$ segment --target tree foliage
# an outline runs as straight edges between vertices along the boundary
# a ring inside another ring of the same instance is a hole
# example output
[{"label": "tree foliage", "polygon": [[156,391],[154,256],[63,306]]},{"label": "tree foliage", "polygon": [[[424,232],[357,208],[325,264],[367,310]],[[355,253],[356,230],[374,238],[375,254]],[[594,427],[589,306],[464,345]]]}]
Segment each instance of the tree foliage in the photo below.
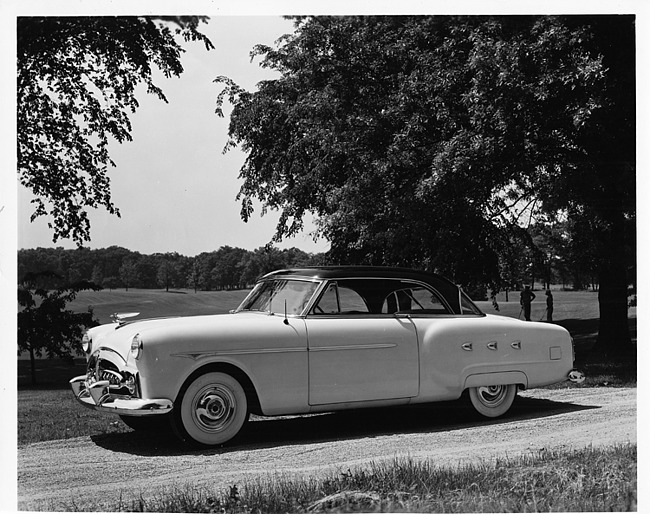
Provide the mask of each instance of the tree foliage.
[{"label": "tree foliage", "polygon": [[80,290],[100,290],[101,288],[92,283],[84,281],[52,290],[45,289],[42,284],[43,279],[57,279],[50,271],[40,273],[27,273],[18,289],[18,353],[28,352],[31,360],[32,382],[35,383],[35,358],[45,355],[49,358],[56,357],[71,361],[74,355],[81,352],[81,340],[84,329],[98,325],[91,308],[86,312],[77,313],[66,309],[67,303],[73,301]]},{"label": "tree foliage", "polygon": [[72,250],[53,248],[22,249],[18,251],[18,276],[39,274],[39,288],[46,290],[62,289],[77,281],[89,281],[110,289],[117,287],[155,289],[161,287],[167,290],[171,288],[190,288],[205,290],[235,289],[244,288],[254,283],[263,274],[282,268],[322,264],[326,263],[324,254],[311,254],[295,248],[281,250],[273,247],[262,247],[253,251],[225,246],[211,252],[204,252],[194,257],[190,257],[173,252],[166,253],[145,254],[114,246],[107,248],[92,250],[83,247]]},{"label": "tree foliage", "polygon": [[20,182],[34,193],[32,221],[39,216],[52,215],[53,241],[70,237],[79,244],[90,239],[90,224],[86,209],[101,206],[119,217],[119,211],[111,200],[108,168],[115,165],[109,155],[108,146],[111,139],[120,143],[131,140],[131,125],[129,116],[137,110],[136,88],[142,83],[148,92],[166,102],[164,92],[154,83],[153,72],[157,67],[166,77],[179,76],[183,70],[180,59],[183,49],[175,36],[187,41],[202,41],[207,49],[214,48],[208,38],[197,30],[202,17],[19,17],[17,23],[18,42],[17,49],[17,92],[18,168]]},{"label": "tree foliage", "polygon": [[[601,280],[601,314],[626,305],[626,266],[614,249],[622,246],[623,222],[634,219],[634,21],[632,17],[576,17],[524,16],[489,17],[402,16],[396,17],[312,17],[295,19],[295,33],[285,36],[276,48],[257,46],[252,53],[262,57],[261,65],[281,72],[280,78],[263,82],[253,94],[223,76],[218,78],[225,86],[218,100],[233,102],[228,147],[239,145],[249,154],[240,172],[242,217],[247,220],[256,201],[282,214],[274,236],[277,241],[302,229],[302,218],[308,211],[317,215],[320,234],[330,241],[334,261],[414,266],[441,271],[462,284],[492,283],[496,288],[508,283],[502,272],[512,260],[508,253],[514,242],[533,239],[520,230],[530,226],[522,216],[583,213],[600,229],[592,233],[607,247],[598,255]],[[626,311],[615,315],[626,324]]]},{"label": "tree foliage", "polygon": [[[244,219],[250,215],[253,199],[261,200],[265,208],[281,209],[282,215],[276,234],[277,240],[300,229],[303,215],[310,210],[320,216],[320,233],[332,242],[334,253],[346,260],[439,267],[450,260],[460,265],[470,258],[469,269],[446,269],[459,279],[472,273],[483,278],[496,261],[492,241],[501,244],[500,224],[508,202],[538,194],[539,175],[557,162],[566,162],[578,150],[566,143],[577,126],[591,115],[590,107],[598,104],[603,72],[599,58],[581,49],[574,34],[553,18],[516,18],[512,19],[431,17],[329,18],[298,19],[296,33],[277,50],[260,46],[254,51],[264,56],[262,65],[282,71],[282,79],[264,82],[255,95],[236,90],[232,84],[223,92],[236,100],[230,127],[232,144],[239,144],[250,154],[241,172],[243,183],[240,194]],[[468,249],[462,259],[443,259],[453,247]]]}]

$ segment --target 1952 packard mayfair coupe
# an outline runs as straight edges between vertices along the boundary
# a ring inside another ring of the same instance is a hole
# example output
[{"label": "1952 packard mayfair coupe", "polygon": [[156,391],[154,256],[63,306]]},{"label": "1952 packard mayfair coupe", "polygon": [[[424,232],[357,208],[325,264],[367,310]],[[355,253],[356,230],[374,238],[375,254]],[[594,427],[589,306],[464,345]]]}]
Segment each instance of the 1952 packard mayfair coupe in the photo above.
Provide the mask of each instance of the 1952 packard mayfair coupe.
[{"label": "1952 packard mayfair coupe", "polygon": [[251,413],[269,416],[422,403],[458,399],[467,390],[472,406],[483,416],[496,417],[507,413],[519,388],[539,387],[567,380],[581,381],[581,374],[573,369],[573,343],[567,330],[553,324],[529,322],[482,313],[460,288],[439,275],[406,269],[371,267],[320,267],[276,271],[261,278],[239,307],[228,314],[127,321],[127,315],[116,315],[116,323],[94,327],[85,334],[83,344],[87,357],[87,373],[69,381],[75,396],[84,406],[119,415],[129,426],[141,430],[168,421],[181,440],[206,445],[221,445],[236,436]]}]

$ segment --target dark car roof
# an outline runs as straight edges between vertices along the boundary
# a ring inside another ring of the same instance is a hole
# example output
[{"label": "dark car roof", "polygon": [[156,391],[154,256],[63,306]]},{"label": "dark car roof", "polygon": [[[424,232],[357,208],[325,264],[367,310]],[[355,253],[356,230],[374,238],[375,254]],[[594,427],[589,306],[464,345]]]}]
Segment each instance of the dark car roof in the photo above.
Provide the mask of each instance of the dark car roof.
[{"label": "dark car roof", "polygon": [[312,267],[306,267],[277,270],[266,275],[263,278],[280,275],[287,276],[303,277],[325,279],[348,278],[405,278],[419,280],[425,282],[440,283],[442,282],[457,287],[451,281],[444,277],[434,273],[407,268],[376,266],[314,266]]},{"label": "dark car roof", "polygon": [[316,266],[277,270],[266,275],[262,279],[281,277],[309,278],[330,280],[339,279],[370,278],[377,279],[402,279],[415,280],[428,284],[442,294],[455,312],[459,311],[459,287],[445,277],[434,273],[406,268],[374,266]]}]

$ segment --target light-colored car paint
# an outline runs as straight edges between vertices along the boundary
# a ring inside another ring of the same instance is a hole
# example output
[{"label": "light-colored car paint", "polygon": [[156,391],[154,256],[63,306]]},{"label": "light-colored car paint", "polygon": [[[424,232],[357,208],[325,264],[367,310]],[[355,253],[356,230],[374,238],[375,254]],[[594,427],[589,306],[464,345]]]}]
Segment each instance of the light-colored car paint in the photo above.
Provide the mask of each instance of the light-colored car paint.
[{"label": "light-colored car paint", "polygon": [[[569,333],[557,325],[524,321],[492,315],[468,314],[427,315],[415,313],[375,314],[361,313],[330,315],[316,314],[313,308],[316,299],[332,283],[323,278],[312,300],[300,314],[281,314],[249,310],[217,315],[155,319],[99,326],[88,330],[91,346],[88,354],[107,359],[138,377],[139,398],[152,400],[151,409],[144,409],[138,404],[133,412],[128,411],[128,397],[100,406],[85,393],[86,376],[71,380],[77,398],[86,406],[136,416],[146,416],[166,413],[177,402],[185,384],[207,371],[235,371],[249,380],[259,405],[259,414],[268,415],[296,414],[354,408],[422,403],[458,399],[467,388],[513,384],[524,389],[565,381],[573,368],[573,345]],[[142,345],[137,360],[130,351],[135,335]],[[448,304],[460,302],[457,296],[446,300]]]},{"label": "light-colored car paint", "polygon": [[[523,387],[532,388],[563,381],[573,367],[571,339],[566,329],[545,323],[527,322],[498,316],[472,317],[363,316],[331,319],[320,317],[288,317],[286,325],[282,316],[257,313],[240,312],[231,314],[146,320],[118,327],[115,323],[94,328],[89,331],[94,347],[108,346],[115,348],[129,366],[137,367],[141,378],[142,397],[175,399],[185,379],[194,372],[212,363],[228,363],[242,370],[255,385],[263,415],[311,412],[313,406],[355,403],[360,407],[367,401],[407,399],[412,403],[457,399],[466,387],[499,384],[499,376],[517,372]],[[143,341],[143,357],[136,363],[129,351],[131,340],[137,332]],[[373,329],[377,335],[368,338]]]}]

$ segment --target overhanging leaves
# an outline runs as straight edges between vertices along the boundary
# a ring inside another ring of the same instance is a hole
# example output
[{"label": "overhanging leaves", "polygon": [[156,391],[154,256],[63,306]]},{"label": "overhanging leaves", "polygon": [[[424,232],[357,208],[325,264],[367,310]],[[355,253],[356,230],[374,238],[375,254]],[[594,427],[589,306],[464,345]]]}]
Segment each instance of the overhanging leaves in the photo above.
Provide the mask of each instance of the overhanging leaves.
[{"label": "overhanging leaves", "polygon": [[139,17],[19,17],[17,23],[18,42],[17,49],[17,92],[18,171],[20,182],[35,194],[33,219],[47,215],[52,215],[53,242],[63,238],[71,238],[79,244],[90,239],[89,208],[103,207],[112,214],[120,216],[111,199],[108,169],[114,165],[108,151],[109,140],[120,142],[131,141],[130,115],[139,107],[134,93],[138,84],[144,84],[148,93],[166,101],[163,91],[153,82],[152,69],[157,67],[166,77],[179,76],[183,70],[180,60],[183,49],[175,39],[175,34],[187,41],[202,41],[207,49],[214,48],[208,38],[197,30],[198,24],[206,19],[197,17],[169,17],[161,18]]}]

